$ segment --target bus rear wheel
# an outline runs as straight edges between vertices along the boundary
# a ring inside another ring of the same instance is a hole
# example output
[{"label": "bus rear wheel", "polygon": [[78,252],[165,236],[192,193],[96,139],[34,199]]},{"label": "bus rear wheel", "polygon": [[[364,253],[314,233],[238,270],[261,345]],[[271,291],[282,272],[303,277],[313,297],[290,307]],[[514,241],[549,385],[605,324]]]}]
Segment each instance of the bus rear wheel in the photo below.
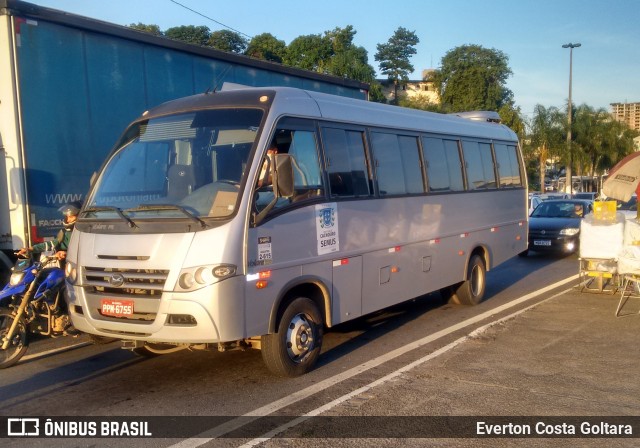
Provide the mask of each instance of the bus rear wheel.
[{"label": "bus rear wheel", "polygon": [[484,296],[486,281],[486,268],[482,257],[476,254],[471,257],[467,271],[467,279],[453,288],[453,293],[450,298],[450,302],[462,305],[476,305],[480,303]]},{"label": "bus rear wheel", "polygon": [[291,302],[284,311],[280,319],[276,333],[262,336],[261,352],[263,360],[270,371],[278,376],[293,377],[299,376],[311,370],[319,357],[322,343],[323,331],[323,322],[321,314],[316,304],[310,299],[303,297],[298,297]]}]

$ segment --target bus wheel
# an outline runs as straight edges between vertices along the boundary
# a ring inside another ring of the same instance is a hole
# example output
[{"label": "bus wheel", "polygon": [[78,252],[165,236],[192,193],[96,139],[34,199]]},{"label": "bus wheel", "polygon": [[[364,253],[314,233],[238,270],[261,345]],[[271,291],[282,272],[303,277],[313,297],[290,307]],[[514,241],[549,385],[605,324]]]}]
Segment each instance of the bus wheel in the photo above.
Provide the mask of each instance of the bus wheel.
[{"label": "bus wheel", "polygon": [[133,349],[132,351],[136,354],[143,357],[150,358],[179,351],[184,349],[184,347],[180,347],[173,345],[169,344],[155,343],[150,343],[146,342],[144,346]]},{"label": "bus wheel", "polygon": [[454,292],[451,297],[451,302],[463,305],[476,305],[482,301],[484,295],[486,283],[486,270],[484,262],[479,255],[473,255],[470,260],[467,272],[467,279],[455,287]]},{"label": "bus wheel", "polygon": [[291,302],[282,315],[276,333],[262,336],[262,344],[261,351],[263,360],[270,371],[278,376],[294,377],[299,376],[311,370],[319,357],[322,343],[323,329],[323,322],[319,309],[313,301],[307,298],[299,297]]}]

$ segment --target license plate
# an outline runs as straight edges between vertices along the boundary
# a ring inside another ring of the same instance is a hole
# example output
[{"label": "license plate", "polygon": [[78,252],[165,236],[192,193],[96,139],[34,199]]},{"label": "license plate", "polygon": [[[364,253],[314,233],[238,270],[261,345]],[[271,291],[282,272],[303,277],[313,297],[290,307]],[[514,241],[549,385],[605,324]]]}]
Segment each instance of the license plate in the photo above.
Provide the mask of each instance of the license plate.
[{"label": "license plate", "polygon": [[551,246],[551,241],[549,240],[534,240],[534,242],[533,242],[535,246]]},{"label": "license plate", "polygon": [[121,300],[101,299],[101,314],[103,315],[117,317],[128,317],[133,316],[134,302],[129,300]]}]

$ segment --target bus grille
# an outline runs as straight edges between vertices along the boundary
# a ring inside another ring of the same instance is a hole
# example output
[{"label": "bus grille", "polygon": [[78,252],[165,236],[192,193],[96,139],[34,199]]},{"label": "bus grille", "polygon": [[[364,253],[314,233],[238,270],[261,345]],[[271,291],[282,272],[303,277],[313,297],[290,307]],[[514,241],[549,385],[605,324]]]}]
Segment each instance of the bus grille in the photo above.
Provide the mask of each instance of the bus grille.
[{"label": "bus grille", "polygon": [[128,269],[85,267],[83,274],[83,287],[93,293],[113,295],[123,295],[141,297],[156,298],[160,299],[169,271],[167,270],[145,269]]}]

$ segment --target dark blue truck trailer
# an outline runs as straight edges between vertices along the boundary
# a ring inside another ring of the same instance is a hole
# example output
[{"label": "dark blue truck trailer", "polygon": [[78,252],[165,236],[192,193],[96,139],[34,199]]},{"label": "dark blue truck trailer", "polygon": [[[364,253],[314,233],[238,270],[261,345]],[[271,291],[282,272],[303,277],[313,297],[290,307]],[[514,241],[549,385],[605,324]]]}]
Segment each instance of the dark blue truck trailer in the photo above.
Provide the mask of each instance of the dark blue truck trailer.
[{"label": "dark blue truck trailer", "polygon": [[0,0],[0,271],[10,266],[13,250],[54,237],[62,225],[58,208],[65,203],[83,199],[92,175],[100,166],[121,132],[130,121],[152,106],[176,98],[221,88],[224,82],[252,86],[290,86],[355,98],[367,99],[368,85],[355,81],[292,68],[278,64],[167,39],[120,26],[14,0]]}]

